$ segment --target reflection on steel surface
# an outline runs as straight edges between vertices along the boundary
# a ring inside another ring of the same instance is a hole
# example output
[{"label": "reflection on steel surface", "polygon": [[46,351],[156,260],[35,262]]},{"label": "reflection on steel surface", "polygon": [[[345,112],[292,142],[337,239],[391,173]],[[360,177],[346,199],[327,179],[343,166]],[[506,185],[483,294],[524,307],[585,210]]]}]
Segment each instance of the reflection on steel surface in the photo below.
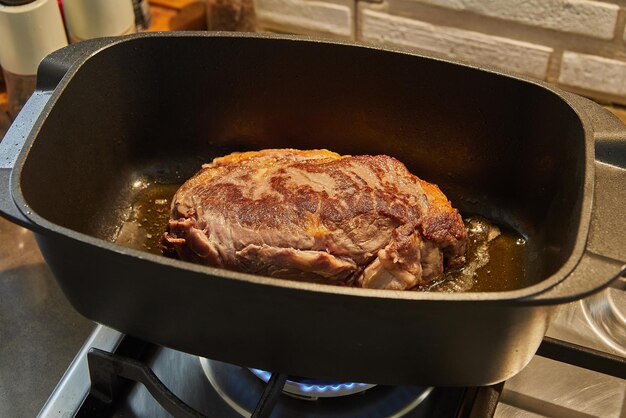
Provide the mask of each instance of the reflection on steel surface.
[{"label": "reflection on steel surface", "polygon": [[[592,327],[604,342],[620,353],[622,356],[626,356],[626,292],[618,289],[610,288],[604,291],[590,297],[581,301],[585,315]],[[618,279],[626,282],[625,278]]]},{"label": "reflection on steel surface", "polygon": [[[626,381],[559,362],[535,356],[528,366],[520,373],[506,382],[500,401],[495,414],[496,418],[528,418],[540,416],[562,417],[586,417],[619,418],[626,417]],[[619,351],[599,338],[594,326],[590,324],[584,313],[583,305],[590,301],[584,300],[562,306],[552,319],[551,325],[548,331],[548,336],[614,354],[620,355]]]}]

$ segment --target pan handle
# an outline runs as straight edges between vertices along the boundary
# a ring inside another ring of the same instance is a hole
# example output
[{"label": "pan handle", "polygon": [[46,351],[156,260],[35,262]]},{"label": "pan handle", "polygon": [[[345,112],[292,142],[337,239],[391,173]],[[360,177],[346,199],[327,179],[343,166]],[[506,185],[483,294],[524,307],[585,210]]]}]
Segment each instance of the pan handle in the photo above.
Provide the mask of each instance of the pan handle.
[{"label": "pan handle", "polygon": [[39,129],[38,120],[45,111],[45,107],[53,92],[65,75],[72,67],[81,65],[86,59],[97,51],[119,41],[119,38],[101,38],[67,46],[48,55],[38,67],[37,86],[35,91],[21,110],[0,143],[0,215],[13,222],[29,229],[36,229],[35,225],[31,222],[27,218],[15,204],[11,190],[13,168],[20,153],[31,136],[35,135]]},{"label": "pan handle", "polygon": [[614,115],[594,102],[572,94],[565,94],[579,111],[586,114],[593,126],[595,143],[594,196],[588,237],[585,251],[579,263],[566,279],[541,294],[533,296],[531,300],[542,304],[551,303],[566,303],[592,294],[610,285],[613,280],[626,272],[626,126]]},{"label": "pan handle", "polygon": [[37,78],[37,89],[52,91],[57,87],[67,72],[74,67],[79,67],[91,56],[103,49],[116,43],[122,42],[134,35],[129,36],[102,38],[93,39],[80,42],[70,45],[53,52],[44,58],[38,67]]},{"label": "pan handle", "polygon": [[13,199],[11,184],[12,171],[19,154],[22,150],[27,139],[31,134],[34,125],[44,108],[49,99],[51,92],[35,91],[21,110],[0,143],[0,215],[6,218],[12,222],[29,229],[33,229],[34,225],[29,221],[16,205]]}]

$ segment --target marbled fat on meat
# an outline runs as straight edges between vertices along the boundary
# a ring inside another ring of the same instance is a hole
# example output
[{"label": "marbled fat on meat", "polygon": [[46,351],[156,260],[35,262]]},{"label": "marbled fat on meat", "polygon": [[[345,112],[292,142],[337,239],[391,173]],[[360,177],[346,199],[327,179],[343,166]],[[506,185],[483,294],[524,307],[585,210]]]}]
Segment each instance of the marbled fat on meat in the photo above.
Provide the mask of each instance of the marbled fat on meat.
[{"label": "marbled fat on meat", "polygon": [[325,150],[274,149],[233,154],[215,159],[179,188],[173,199],[168,231],[163,237],[163,245],[175,250],[182,259],[206,265],[274,277],[371,288],[402,290],[423,286],[441,277],[444,270],[461,266],[465,260],[467,234],[460,215],[436,185],[427,183],[409,172],[403,164],[390,156],[344,156]]}]

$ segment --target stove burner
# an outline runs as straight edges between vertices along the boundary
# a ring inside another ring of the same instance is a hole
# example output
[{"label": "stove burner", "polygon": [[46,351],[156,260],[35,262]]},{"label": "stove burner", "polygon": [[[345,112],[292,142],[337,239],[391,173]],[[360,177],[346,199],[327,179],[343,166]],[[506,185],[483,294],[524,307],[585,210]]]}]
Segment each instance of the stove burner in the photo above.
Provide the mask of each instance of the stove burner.
[{"label": "stove burner", "polygon": [[[362,392],[377,385],[372,384],[356,383],[342,383],[330,382],[319,380],[295,377],[291,377],[287,381],[283,389],[285,393],[309,399],[314,399],[328,397],[337,397],[349,395]],[[270,372],[257,369],[250,369],[251,372],[266,383],[268,382],[271,376]]]},{"label": "stove burner", "polygon": [[[296,416],[300,418],[345,418],[349,417],[412,418],[424,417],[433,405],[435,397],[429,396],[434,389],[430,387],[406,386],[395,387],[354,383],[334,383],[289,377],[294,386],[301,385],[305,395],[297,395],[284,391],[285,396],[280,397],[272,413],[272,418],[290,418]],[[257,371],[266,375],[265,379],[246,368],[200,357],[200,364],[214,392],[231,408],[233,415],[221,413],[219,417],[250,416],[258,402],[266,386],[264,382],[270,373]],[[353,396],[312,396],[310,391],[326,387],[325,393],[337,393],[332,391],[352,390]],[[305,388],[311,390],[305,393]]]}]

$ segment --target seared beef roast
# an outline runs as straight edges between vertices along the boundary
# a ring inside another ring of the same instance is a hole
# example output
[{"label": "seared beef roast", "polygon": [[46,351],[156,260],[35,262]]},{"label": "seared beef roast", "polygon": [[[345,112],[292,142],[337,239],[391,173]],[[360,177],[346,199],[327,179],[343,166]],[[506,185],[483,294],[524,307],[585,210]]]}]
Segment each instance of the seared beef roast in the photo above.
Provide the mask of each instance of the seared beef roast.
[{"label": "seared beef roast", "polygon": [[461,217],[437,186],[426,182],[411,174],[402,163],[389,156],[344,156],[325,150],[270,149],[256,152],[236,153],[216,159],[207,164],[178,190],[173,199],[168,231],[163,238],[164,245],[176,251],[182,259],[207,265],[274,277],[374,288],[402,290],[422,286],[441,277],[445,268],[459,267],[464,264],[467,236]]}]

